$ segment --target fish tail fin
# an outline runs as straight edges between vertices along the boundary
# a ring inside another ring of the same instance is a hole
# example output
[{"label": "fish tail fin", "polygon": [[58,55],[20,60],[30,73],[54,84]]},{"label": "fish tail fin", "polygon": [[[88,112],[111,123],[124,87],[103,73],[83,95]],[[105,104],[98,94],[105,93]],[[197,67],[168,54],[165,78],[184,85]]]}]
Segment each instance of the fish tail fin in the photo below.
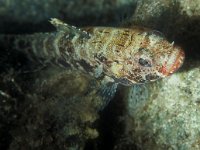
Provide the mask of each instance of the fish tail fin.
[{"label": "fish tail fin", "polygon": [[19,70],[22,72],[34,72],[29,70],[40,70],[37,68],[41,68],[45,67],[43,62],[41,67],[41,63],[37,57],[33,52],[33,41],[32,36],[27,35],[5,34],[0,34],[0,49],[2,50],[0,56],[0,67],[3,68],[11,68]]}]

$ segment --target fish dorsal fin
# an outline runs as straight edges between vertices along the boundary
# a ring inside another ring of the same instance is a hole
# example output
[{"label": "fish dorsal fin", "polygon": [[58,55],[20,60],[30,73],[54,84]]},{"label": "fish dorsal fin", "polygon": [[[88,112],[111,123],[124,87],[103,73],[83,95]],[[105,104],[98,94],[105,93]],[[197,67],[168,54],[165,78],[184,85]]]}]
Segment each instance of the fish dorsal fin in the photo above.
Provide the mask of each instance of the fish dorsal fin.
[{"label": "fish dorsal fin", "polygon": [[55,26],[58,32],[67,32],[75,35],[79,35],[81,37],[88,38],[88,40],[91,36],[92,35],[86,32],[87,31],[82,31],[82,30],[74,26],[68,25],[70,24],[65,23],[62,21],[56,18],[51,18],[50,23],[54,26]]},{"label": "fish dorsal fin", "polygon": [[56,18],[51,18],[50,23],[54,26],[55,26],[58,31],[63,30],[69,30],[73,29],[72,26],[71,26]]}]

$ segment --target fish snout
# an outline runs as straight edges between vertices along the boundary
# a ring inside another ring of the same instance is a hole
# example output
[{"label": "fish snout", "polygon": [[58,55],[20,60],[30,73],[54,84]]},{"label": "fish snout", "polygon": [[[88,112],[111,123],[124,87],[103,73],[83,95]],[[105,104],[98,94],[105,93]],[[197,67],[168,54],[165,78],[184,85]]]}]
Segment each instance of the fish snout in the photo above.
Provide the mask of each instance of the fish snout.
[{"label": "fish snout", "polygon": [[185,58],[185,54],[183,50],[180,47],[176,46],[175,46],[172,52],[169,56],[168,60],[164,62],[163,66],[161,67],[160,71],[164,76],[168,76],[172,74],[178,70],[183,64]]}]

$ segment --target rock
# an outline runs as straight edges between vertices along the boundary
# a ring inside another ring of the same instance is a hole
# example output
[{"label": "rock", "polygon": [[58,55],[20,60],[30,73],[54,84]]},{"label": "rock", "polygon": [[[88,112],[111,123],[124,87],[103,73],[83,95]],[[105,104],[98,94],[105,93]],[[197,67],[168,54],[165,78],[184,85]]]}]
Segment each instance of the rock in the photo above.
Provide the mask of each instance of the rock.
[{"label": "rock", "polygon": [[[132,25],[146,26],[154,29],[163,32],[168,40],[182,46],[186,53],[186,58],[185,63],[181,70],[170,77],[150,84],[140,85],[136,85],[132,87],[120,87],[116,97],[106,109],[101,119],[104,130],[98,130],[96,126],[101,126],[97,121],[99,118],[99,110],[103,104],[100,97],[95,93],[95,89],[99,87],[95,80],[75,72],[64,71],[57,68],[51,67],[45,70],[33,73],[20,74],[19,67],[20,69],[25,59],[17,56],[5,55],[1,52],[5,58],[9,58],[9,65],[5,61],[1,59],[0,82],[0,97],[1,101],[0,112],[1,117],[0,128],[0,147],[3,149],[44,149],[83,149],[88,141],[93,145],[97,145],[96,149],[100,149],[104,143],[108,144],[110,149],[121,150],[140,148],[146,150],[151,149],[155,150],[160,149],[174,149],[195,150],[199,149],[199,108],[199,68],[200,49],[199,45],[200,41],[200,9],[199,0],[195,0],[191,1],[187,0],[114,0],[107,1],[101,0],[69,0],[65,1],[61,0],[57,1],[53,0],[34,1],[26,0],[6,0],[0,2],[0,14],[1,18],[0,29],[0,33],[22,33],[45,32],[52,29],[47,21],[52,17],[57,17],[71,24],[80,26],[91,25],[118,26],[122,22]],[[99,136],[105,139],[93,140]],[[21,59],[20,64],[17,59]]]},{"label": "rock", "polygon": [[198,0],[195,0],[191,2],[187,0],[173,1],[175,0],[141,0],[143,1],[138,1],[135,13],[133,13],[132,17],[128,19],[129,24],[143,26],[151,28],[160,31],[166,36],[168,40],[173,42],[173,41],[177,44],[181,46],[185,49],[187,58],[190,57],[195,59],[200,57],[199,52],[199,47],[198,43],[200,42],[199,38],[199,34],[200,16],[199,18],[200,10],[200,5]]},{"label": "rock", "polygon": [[[142,149],[175,149],[184,150],[186,149],[195,150],[200,148],[199,142],[200,114],[199,106],[200,82],[200,68],[198,67],[193,68],[194,63],[189,65],[190,70],[177,73],[166,79],[150,84],[134,86],[128,89],[127,102],[128,116],[126,120],[126,131],[134,142]],[[197,62],[199,66],[200,62]]]},{"label": "rock", "polygon": [[53,67],[49,67],[46,69],[40,70],[39,72],[24,74],[20,74],[20,79],[24,79],[19,84],[24,92],[26,99],[21,104],[20,115],[15,122],[16,127],[10,128],[13,139],[10,145],[10,150],[25,149],[43,149],[44,146],[47,149],[83,149],[87,140],[98,138],[98,132],[93,125],[95,121],[99,118],[98,111],[102,105],[101,97],[97,96],[96,91],[98,84],[95,84],[95,81],[88,77],[77,72],[65,71],[59,68]]},{"label": "rock", "polygon": [[182,46],[186,53],[186,59],[182,68],[170,77],[153,83],[141,85],[136,85],[126,89],[124,101],[126,105],[127,113],[119,117],[124,119],[124,131],[120,138],[116,142],[115,149],[120,149],[124,147],[130,147],[131,145],[135,145],[140,149],[146,150],[151,149],[155,150],[164,149],[195,150],[200,149],[199,138],[199,130],[200,126],[199,117],[200,112],[199,107],[200,82],[199,78],[200,70],[200,64],[199,60],[200,56],[199,49],[200,36],[199,27],[200,22],[199,1],[197,0],[190,2],[186,0],[177,1],[169,0],[166,1],[162,0],[144,0],[138,2],[135,13],[129,21],[134,24],[141,25],[153,28],[163,32],[167,37],[169,39]]}]

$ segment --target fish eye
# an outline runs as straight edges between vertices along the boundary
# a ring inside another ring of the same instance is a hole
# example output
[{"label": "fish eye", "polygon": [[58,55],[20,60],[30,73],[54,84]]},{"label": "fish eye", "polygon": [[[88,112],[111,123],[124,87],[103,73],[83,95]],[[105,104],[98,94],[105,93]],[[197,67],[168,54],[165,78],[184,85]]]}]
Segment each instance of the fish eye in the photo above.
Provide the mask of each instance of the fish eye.
[{"label": "fish eye", "polygon": [[159,76],[155,74],[148,74],[144,77],[146,77],[146,80],[151,81],[158,79],[159,79]]},{"label": "fish eye", "polygon": [[142,66],[147,67],[151,67],[152,66],[150,62],[151,61],[147,61],[149,60],[143,58],[139,58],[139,64]]}]

